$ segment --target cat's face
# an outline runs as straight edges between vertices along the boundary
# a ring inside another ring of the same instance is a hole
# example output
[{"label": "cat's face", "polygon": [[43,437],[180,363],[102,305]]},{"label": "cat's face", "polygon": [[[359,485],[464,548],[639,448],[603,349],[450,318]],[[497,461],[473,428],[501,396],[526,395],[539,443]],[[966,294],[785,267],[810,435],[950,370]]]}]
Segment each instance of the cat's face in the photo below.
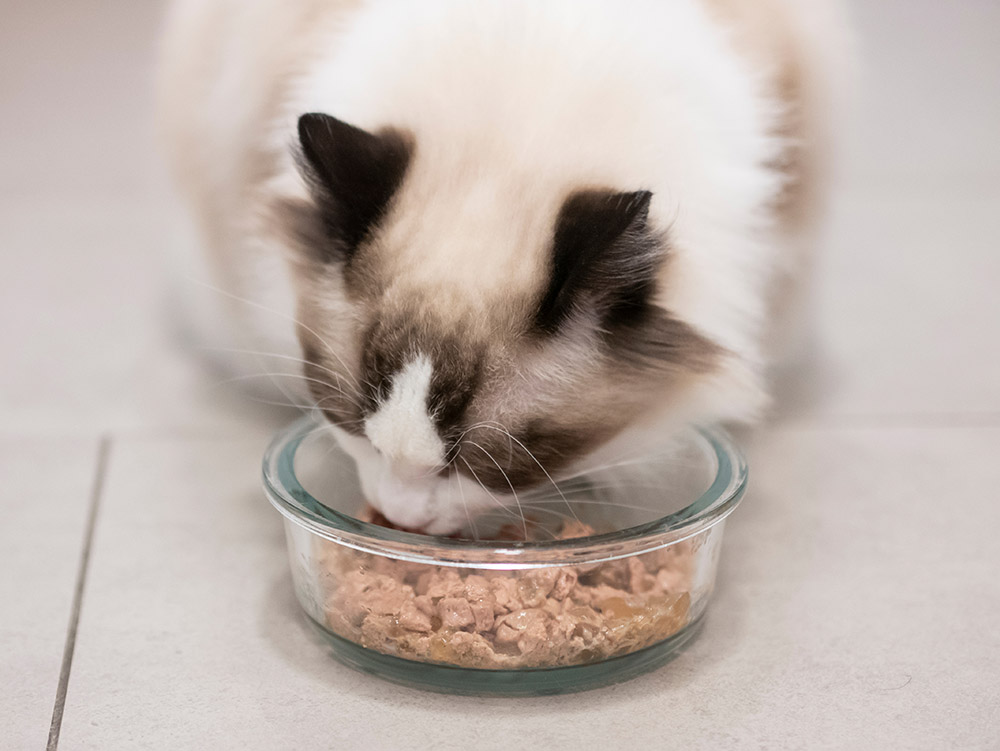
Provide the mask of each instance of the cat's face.
[{"label": "cat's face", "polygon": [[401,131],[365,132],[325,115],[311,114],[299,119],[300,167],[310,188],[311,200],[286,206],[286,219],[296,231],[299,334],[313,397],[357,462],[367,499],[394,523],[438,533],[453,531],[471,515],[497,504],[515,504],[516,494],[552,481],[650,410],[676,385],[712,370],[719,348],[653,303],[657,280],[669,254],[669,234],[649,222],[650,192],[586,185],[552,197],[548,205],[492,207],[488,180],[474,174],[442,175],[419,162],[419,143]]}]

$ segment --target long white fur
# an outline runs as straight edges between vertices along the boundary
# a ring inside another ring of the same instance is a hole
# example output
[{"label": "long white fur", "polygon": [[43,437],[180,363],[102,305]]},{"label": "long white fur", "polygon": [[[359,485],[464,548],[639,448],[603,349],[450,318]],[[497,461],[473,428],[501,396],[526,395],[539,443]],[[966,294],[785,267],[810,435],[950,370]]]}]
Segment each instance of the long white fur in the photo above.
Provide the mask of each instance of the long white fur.
[{"label": "long white fur", "polygon": [[[544,249],[562,198],[573,188],[589,185],[653,190],[652,222],[669,230],[673,257],[663,277],[661,304],[732,353],[716,376],[659,409],[605,451],[656,439],[668,426],[685,419],[752,420],[766,402],[762,379],[768,284],[800,251],[774,222],[771,205],[782,186],[779,173],[768,167],[783,145],[771,134],[782,105],[767,93],[767,66],[738,53],[731,34],[708,10],[731,0],[268,0],[183,0],[176,4],[166,44],[160,101],[165,134],[179,178],[193,200],[210,255],[215,284],[243,298],[273,300],[292,316],[288,280],[279,261],[285,250],[264,240],[259,209],[276,195],[305,195],[289,152],[300,113],[322,111],[363,128],[397,125],[413,132],[418,147],[398,204],[413,223],[393,225],[397,285],[443,284],[453,290],[448,305],[489,306],[509,289],[529,286],[545,268]],[[352,446],[372,489],[386,473],[385,457],[397,453],[415,464],[434,464],[442,449],[432,441],[429,415],[414,416],[427,372],[419,363],[406,372],[381,413],[368,421],[367,433],[382,455]],[[759,0],[768,25],[781,28],[797,51],[817,111],[827,101],[841,39],[835,23],[820,31],[806,21],[830,15],[833,0]],[[223,313],[254,347],[286,352],[295,347],[291,325],[240,316],[231,309]],[[247,153],[263,136],[267,149],[285,155],[277,178],[248,192]],[[440,486],[421,493],[413,518],[456,518],[458,488],[443,479]],[[275,80],[290,69],[296,71],[291,91],[274,93]]]}]

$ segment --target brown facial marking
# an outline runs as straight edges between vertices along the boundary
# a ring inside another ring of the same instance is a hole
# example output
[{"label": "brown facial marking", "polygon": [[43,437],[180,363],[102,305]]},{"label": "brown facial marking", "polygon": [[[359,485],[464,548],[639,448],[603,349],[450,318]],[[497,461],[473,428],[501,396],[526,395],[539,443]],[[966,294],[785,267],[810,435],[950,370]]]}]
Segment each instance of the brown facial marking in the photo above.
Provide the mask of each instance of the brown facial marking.
[{"label": "brown facial marking", "polygon": [[371,409],[388,396],[393,376],[411,360],[421,355],[431,358],[433,373],[427,407],[447,445],[460,428],[465,411],[480,382],[485,345],[479,342],[471,327],[460,320],[447,325],[419,314],[419,309],[408,306],[400,311],[381,311],[362,338],[362,379],[370,384],[366,396]]},{"label": "brown facial marking", "polygon": [[469,466],[462,465],[458,469],[467,472],[493,492],[502,493],[520,492],[549,482],[549,477],[556,477],[568,465],[614,434],[601,424],[581,425],[564,423],[554,420],[532,419],[521,428],[510,429],[510,435],[488,428],[471,428],[464,442],[461,456]]},{"label": "brown facial marking", "polygon": [[455,440],[461,428],[469,405],[482,381],[483,347],[468,348],[457,337],[446,337],[435,350],[433,358],[434,370],[429,397],[429,410],[446,445]]},{"label": "brown facial marking", "polygon": [[358,394],[356,394],[350,377],[337,377],[342,367],[338,361],[325,352],[325,348],[310,332],[300,329],[300,341],[302,346],[304,363],[303,372],[308,379],[308,387],[317,406],[332,423],[355,435],[363,435],[362,421],[364,416]]}]

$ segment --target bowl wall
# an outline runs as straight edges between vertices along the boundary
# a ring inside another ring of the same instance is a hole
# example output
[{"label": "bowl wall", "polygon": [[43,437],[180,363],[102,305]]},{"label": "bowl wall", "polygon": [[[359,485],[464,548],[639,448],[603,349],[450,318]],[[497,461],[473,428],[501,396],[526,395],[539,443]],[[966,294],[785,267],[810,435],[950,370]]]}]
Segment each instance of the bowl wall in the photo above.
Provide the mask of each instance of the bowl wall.
[{"label": "bowl wall", "polygon": [[[299,424],[277,439],[265,462],[265,489],[283,516],[296,595],[307,615],[327,639],[335,656],[348,664],[395,681],[434,690],[461,693],[519,695],[573,691],[620,680],[662,664],[693,635],[710,599],[717,571],[724,519],[742,495],[747,470],[735,448],[717,433],[692,432],[671,456],[687,456],[683,482],[664,496],[670,512],[656,517],[648,490],[638,503],[621,506],[582,503],[577,510],[613,520],[610,532],[577,538],[504,543],[436,538],[365,524],[347,513],[359,497],[349,481],[322,485],[309,425]],[[347,498],[336,500],[338,486]],[[305,489],[317,490],[324,502]],[[676,507],[679,496],[689,504]]]}]

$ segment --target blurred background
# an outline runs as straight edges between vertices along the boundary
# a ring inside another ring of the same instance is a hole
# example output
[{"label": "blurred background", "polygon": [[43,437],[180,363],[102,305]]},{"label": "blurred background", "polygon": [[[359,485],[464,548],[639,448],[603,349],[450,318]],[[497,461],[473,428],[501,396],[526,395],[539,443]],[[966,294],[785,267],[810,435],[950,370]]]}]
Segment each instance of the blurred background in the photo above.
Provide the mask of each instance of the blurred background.
[{"label": "blurred background", "polygon": [[[275,748],[287,737],[400,747],[418,726],[441,747],[470,716],[486,728],[500,721],[488,700],[446,700],[381,684],[327,662],[301,626],[289,591],[279,524],[257,489],[257,463],[267,435],[289,416],[248,401],[189,357],[172,332],[166,267],[175,220],[152,138],[151,75],[163,2],[3,2],[0,6],[0,549],[0,685],[0,736],[17,748],[40,747],[53,724],[67,748],[188,747],[219,733],[245,747]],[[667,701],[676,737],[720,749],[749,739],[775,748],[813,745],[815,727],[840,739],[823,747],[993,748],[1000,735],[1000,589],[997,585],[1000,465],[1000,7],[996,0],[854,0],[852,7],[862,62],[855,118],[844,152],[816,284],[817,338],[814,352],[750,447],[754,476],[750,498],[731,523],[715,617],[691,652],[665,671],[605,692],[503,707],[538,739],[570,744],[569,723],[593,739],[658,738]],[[324,710],[337,703],[339,723]],[[623,705],[633,720],[621,727]]]}]

